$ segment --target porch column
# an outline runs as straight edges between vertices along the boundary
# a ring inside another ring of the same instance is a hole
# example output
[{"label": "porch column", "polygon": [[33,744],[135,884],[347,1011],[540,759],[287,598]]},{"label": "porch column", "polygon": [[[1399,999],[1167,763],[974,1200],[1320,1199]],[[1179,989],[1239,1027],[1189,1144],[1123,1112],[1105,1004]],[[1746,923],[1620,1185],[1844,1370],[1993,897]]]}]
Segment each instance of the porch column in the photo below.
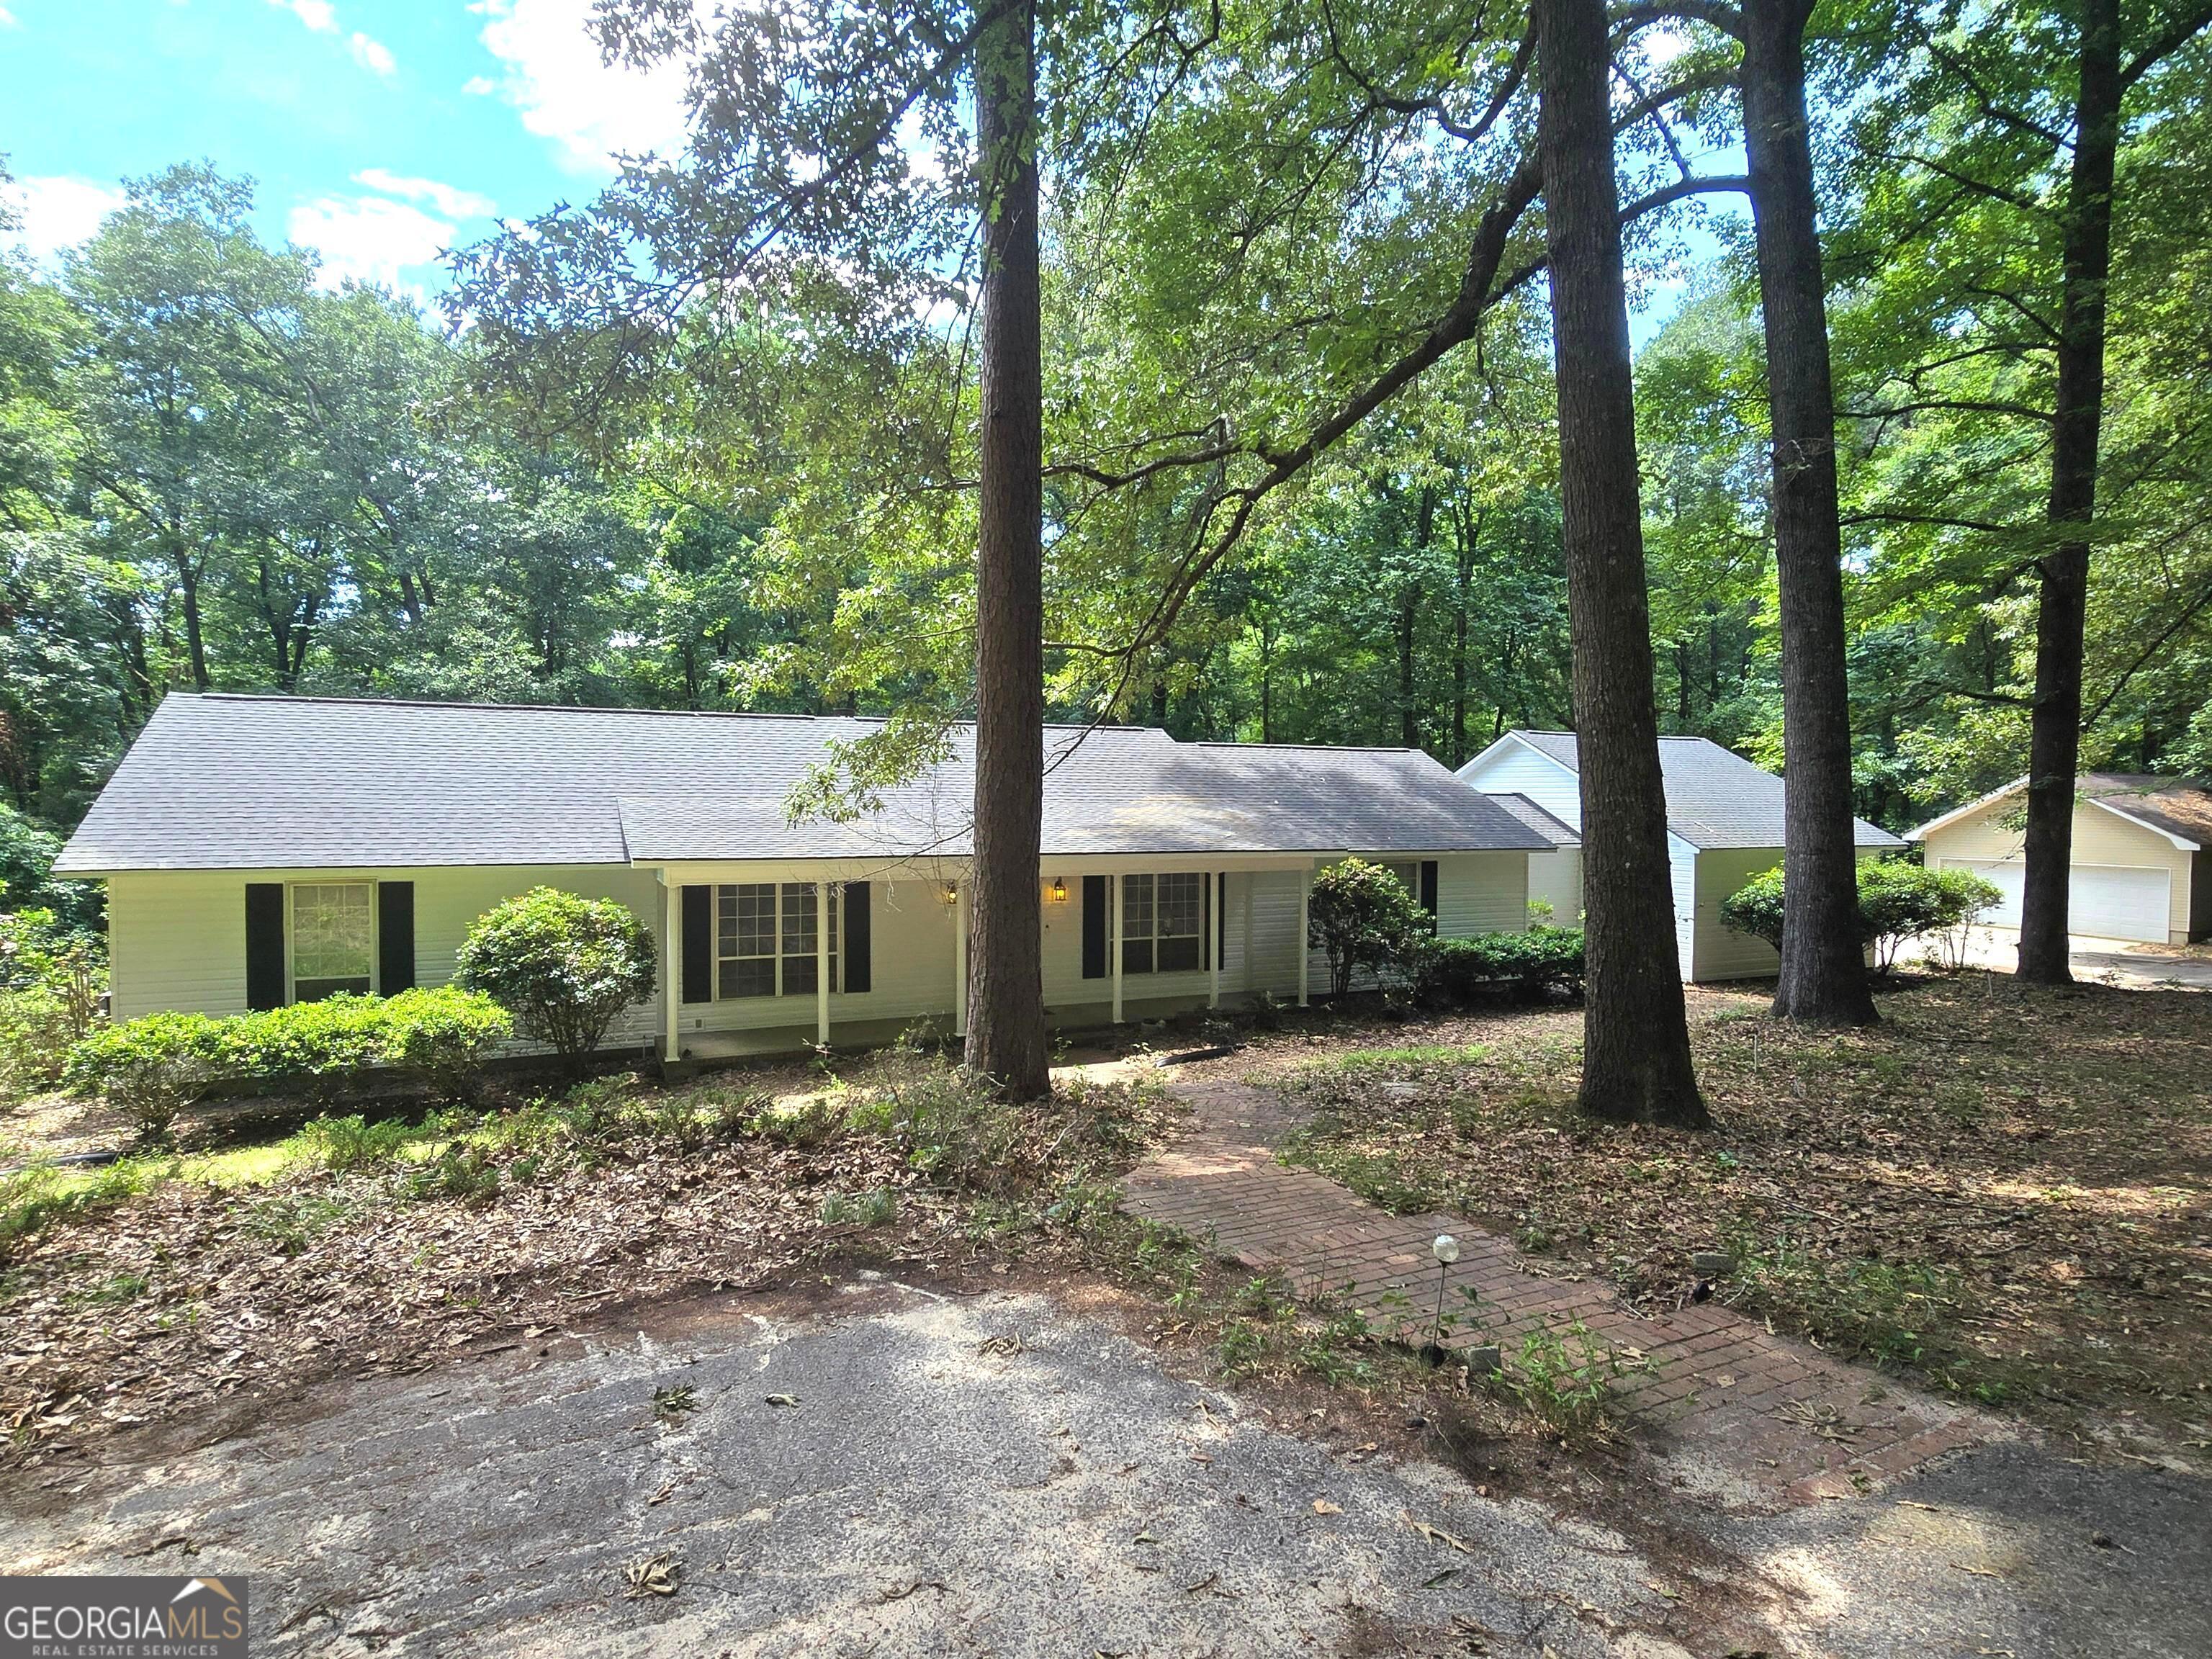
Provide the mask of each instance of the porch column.
[{"label": "porch column", "polygon": [[663,1059],[670,1063],[680,1060],[678,959],[678,933],[680,924],[679,890],[665,869],[660,873],[664,907],[661,946],[660,976],[665,1012]]},{"label": "porch column", "polygon": [[1220,1000],[1221,961],[1225,939],[1225,878],[1210,874],[1206,877],[1209,889],[1205,913],[1207,918],[1209,980],[1208,1007],[1218,1008]]},{"label": "porch column", "polygon": [[1111,982],[1111,1022],[1115,1024],[1122,1023],[1123,1014],[1122,876],[1117,872],[1109,877],[1109,932]]},{"label": "porch column", "polygon": [[1303,1008],[1309,1006],[1309,986],[1310,951],[1309,946],[1310,904],[1313,870],[1310,862],[1302,872],[1299,917],[1297,937],[1297,1006]]},{"label": "porch column", "polygon": [[967,953],[967,883],[963,880],[955,883],[953,900],[956,974],[955,1002],[956,1037],[964,1039],[967,1034],[968,968]]},{"label": "porch column", "polygon": [[817,914],[817,1047],[827,1048],[830,1037],[830,884],[824,880],[816,883]]}]

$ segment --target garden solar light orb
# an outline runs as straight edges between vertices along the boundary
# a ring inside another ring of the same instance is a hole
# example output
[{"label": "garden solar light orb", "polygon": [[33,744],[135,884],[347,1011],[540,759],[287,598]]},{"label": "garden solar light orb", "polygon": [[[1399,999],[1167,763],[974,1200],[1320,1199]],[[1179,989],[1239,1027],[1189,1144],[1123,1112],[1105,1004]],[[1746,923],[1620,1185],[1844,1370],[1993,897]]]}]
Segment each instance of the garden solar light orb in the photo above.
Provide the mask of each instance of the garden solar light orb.
[{"label": "garden solar light orb", "polygon": [[1453,1235],[1441,1234],[1434,1239],[1431,1247],[1432,1255],[1440,1264],[1448,1265],[1456,1262],[1460,1254],[1459,1242]]}]

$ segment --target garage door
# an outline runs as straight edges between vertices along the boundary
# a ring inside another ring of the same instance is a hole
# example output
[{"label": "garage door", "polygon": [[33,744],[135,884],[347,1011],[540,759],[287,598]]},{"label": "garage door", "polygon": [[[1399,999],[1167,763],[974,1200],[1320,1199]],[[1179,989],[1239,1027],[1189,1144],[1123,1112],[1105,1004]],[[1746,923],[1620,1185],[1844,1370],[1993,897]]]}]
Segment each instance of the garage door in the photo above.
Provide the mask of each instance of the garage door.
[{"label": "garage door", "polygon": [[2075,866],[2071,873],[2069,924],[2070,933],[2162,943],[2167,939],[2170,872],[2161,868]]},{"label": "garage door", "polygon": [[[2086,935],[2162,942],[2167,938],[2170,873],[2160,867],[2074,866],[2069,889],[2069,932]],[[1990,925],[2015,928],[2020,927],[2025,869],[2021,862],[1945,861],[1967,868],[1991,881],[2002,895],[1999,905],[1984,919]]]}]

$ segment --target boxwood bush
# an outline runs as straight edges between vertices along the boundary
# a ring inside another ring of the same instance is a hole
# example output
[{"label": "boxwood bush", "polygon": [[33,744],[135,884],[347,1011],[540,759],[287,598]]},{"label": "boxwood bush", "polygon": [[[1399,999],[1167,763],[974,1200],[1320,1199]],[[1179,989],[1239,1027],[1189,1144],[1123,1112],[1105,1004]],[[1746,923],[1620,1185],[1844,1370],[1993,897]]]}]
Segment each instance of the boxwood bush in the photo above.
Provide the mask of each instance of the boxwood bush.
[{"label": "boxwood bush", "polygon": [[352,1079],[371,1067],[404,1067],[421,1073],[441,1097],[462,1097],[497,1047],[514,1035],[514,1020],[488,996],[451,987],[405,992],[389,999],[345,994],[224,1019],[196,1013],[159,1013],[96,1030],[71,1049],[64,1070],[64,1083],[79,1093],[99,1095],[130,1115],[143,1142],[157,1145],[167,1139],[177,1114],[219,1087],[304,1080],[320,1085]]},{"label": "boxwood bush", "polygon": [[626,905],[542,886],[496,906],[477,921],[457,955],[456,983],[489,994],[513,1013],[523,1036],[550,1046],[580,1077],[614,1020],[625,1009],[652,996],[657,983],[653,935]]},{"label": "boxwood bush", "polygon": [[1435,940],[1428,947],[1421,976],[1422,988],[1427,994],[1464,1006],[1487,994],[1533,1000],[1551,992],[1579,993],[1583,975],[1583,934],[1580,929],[1540,926],[1518,933],[1497,933],[1470,938]]}]

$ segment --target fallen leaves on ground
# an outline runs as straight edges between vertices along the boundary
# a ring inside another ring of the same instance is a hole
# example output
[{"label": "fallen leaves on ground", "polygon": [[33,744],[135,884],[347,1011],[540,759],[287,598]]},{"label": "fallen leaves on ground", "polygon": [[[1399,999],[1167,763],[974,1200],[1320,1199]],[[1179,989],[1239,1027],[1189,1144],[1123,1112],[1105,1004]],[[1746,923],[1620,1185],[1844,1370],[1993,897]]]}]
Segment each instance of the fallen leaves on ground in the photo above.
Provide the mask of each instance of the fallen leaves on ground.
[{"label": "fallen leaves on ground", "polygon": [[1431,1020],[1257,1046],[1244,1069],[1285,1087],[1289,1108],[1311,1121],[1290,1154],[1392,1208],[1458,1208],[1514,1237],[1525,1251],[1602,1270],[1635,1302],[1668,1308],[1694,1294],[1693,1252],[1723,1248],[1735,1261],[1720,1299],[1840,1350],[1911,1369],[1990,1404],[2012,1403],[2100,1437],[2172,1447],[2205,1434],[2212,1407],[2203,1360],[2212,1333],[2212,996],[2185,992],[2024,986],[2003,976],[1974,975],[1905,985],[1880,997],[1882,1024],[1865,1030],[1814,1032],[1773,1022],[1759,994],[1692,989],[1692,1043],[1717,1127],[1706,1134],[1596,1123],[1577,1114],[1580,1014],[1569,1009]]},{"label": "fallen leaves on ground", "polygon": [[[641,1110],[555,1156],[502,1154],[488,1163],[497,1179],[459,1196],[422,1188],[420,1166],[302,1171],[243,1192],[173,1179],[120,1203],[62,1218],[14,1245],[0,1271],[0,1467],[39,1465],[63,1449],[82,1453],[119,1429],[337,1375],[416,1372],[450,1355],[549,1341],[592,1314],[640,1299],[768,1283],[803,1263],[862,1248],[870,1258],[927,1266],[958,1266],[1017,1236],[1007,1217],[1034,1213],[1038,1231],[1060,1224],[1043,1205],[1125,1163],[1166,1121],[1164,1106],[1140,1091],[1091,1087],[1031,1109],[975,1104],[965,1133],[988,1139],[989,1153],[954,1175],[924,1158],[907,1125],[854,1118],[806,1132],[708,1131],[687,1113],[656,1120],[682,1092],[642,1091]],[[889,1222],[865,1228],[834,1219],[833,1194],[895,1196]],[[939,1110],[957,1079],[915,1061],[892,1073],[895,1087],[930,1085]],[[671,1421],[695,1407],[688,1388],[656,1395],[654,1413]],[[968,1200],[988,1196],[989,1224],[972,1225]]]}]

